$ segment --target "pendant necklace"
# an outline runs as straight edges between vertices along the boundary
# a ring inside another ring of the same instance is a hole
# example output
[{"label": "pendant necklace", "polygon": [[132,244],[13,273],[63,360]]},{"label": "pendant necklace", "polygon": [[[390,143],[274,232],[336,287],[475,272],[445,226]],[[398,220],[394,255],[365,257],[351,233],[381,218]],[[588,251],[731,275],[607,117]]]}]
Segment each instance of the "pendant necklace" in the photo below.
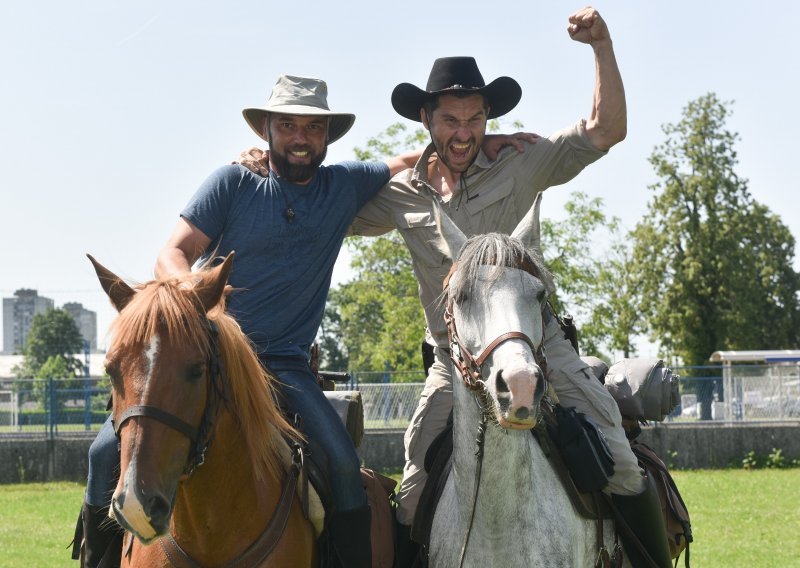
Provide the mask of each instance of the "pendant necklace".
[{"label": "pendant necklace", "polygon": [[296,213],[292,205],[289,201],[283,187],[281,186],[280,181],[276,180],[277,181],[278,191],[280,193],[285,206],[285,208],[282,213],[287,222],[291,224],[296,216]]}]

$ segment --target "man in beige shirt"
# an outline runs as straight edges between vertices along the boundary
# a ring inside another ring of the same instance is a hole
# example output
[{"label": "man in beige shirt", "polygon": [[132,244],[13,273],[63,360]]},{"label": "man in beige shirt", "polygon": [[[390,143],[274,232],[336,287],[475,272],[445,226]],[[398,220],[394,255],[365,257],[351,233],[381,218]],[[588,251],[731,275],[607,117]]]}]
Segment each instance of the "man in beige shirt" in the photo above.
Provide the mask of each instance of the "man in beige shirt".
[{"label": "man in beige shirt", "polygon": [[[435,200],[467,236],[495,231],[509,234],[532,205],[539,191],[567,182],[625,138],[627,126],[624,90],[606,23],[595,9],[585,8],[570,16],[568,31],[573,40],[591,45],[595,56],[596,82],[590,118],[576,123],[517,152],[506,148],[493,163],[480,151],[487,120],[507,114],[521,99],[521,89],[515,80],[503,76],[486,85],[473,57],[450,57],[435,60],[425,91],[407,83],[396,86],[391,98],[396,111],[408,119],[421,122],[433,139],[414,168],[398,174],[359,212],[350,231],[355,235],[379,235],[397,227],[409,248],[428,327],[427,341],[434,346],[435,358],[418,405],[405,436],[406,464],[398,498],[397,516],[403,533],[408,534],[427,475],[424,468],[425,454],[433,439],[445,428],[452,406],[452,370],[447,350],[447,332],[440,303],[436,301],[451,263],[432,243],[438,239],[433,210]],[[660,510],[654,488],[647,483],[625,436],[617,404],[568,342],[554,316],[546,312],[545,347],[548,359],[548,378],[564,406],[573,406],[599,423],[615,459],[615,470],[608,487],[632,527],[649,529],[637,535],[659,565],[671,565]],[[625,547],[635,566],[643,562],[632,544]]]}]

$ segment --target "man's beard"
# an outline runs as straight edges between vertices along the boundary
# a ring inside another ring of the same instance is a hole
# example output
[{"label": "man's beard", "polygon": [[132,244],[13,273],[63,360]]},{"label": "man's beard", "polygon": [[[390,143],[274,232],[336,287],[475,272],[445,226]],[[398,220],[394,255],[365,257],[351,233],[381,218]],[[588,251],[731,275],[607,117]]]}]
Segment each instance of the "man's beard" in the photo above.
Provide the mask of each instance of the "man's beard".
[{"label": "man's beard", "polygon": [[[276,167],[277,173],[289,182],[296,183],[309,181],[314,175],[326,157],[327,147],[324,147],[320,153],[312,158],[311,163],[307,164],[292,164],[289,160],[287,154],[282,154],[271,150],[271,154],[270,158]],[[306,147],[298,148],[296,147],[292,150],[303,150],[312,151],[310,147]]]}]

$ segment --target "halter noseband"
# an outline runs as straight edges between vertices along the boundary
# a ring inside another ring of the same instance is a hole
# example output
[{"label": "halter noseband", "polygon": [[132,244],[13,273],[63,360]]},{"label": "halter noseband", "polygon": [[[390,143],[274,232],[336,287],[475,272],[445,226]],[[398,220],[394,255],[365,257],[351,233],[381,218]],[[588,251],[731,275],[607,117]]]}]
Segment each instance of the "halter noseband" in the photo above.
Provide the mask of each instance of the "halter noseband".
[{"label": "halter noseband", "polygon": [[137,405],[129,407],[121,414],[118,421],[112,420],[116,437],[120,440],[120,431],[124,423],[129,419],[135,417],[146,417],[154,419],[183,434],[193,443],[184,472],[188,476],[204,463],[206,454],[213,438],[212,431],[213,420],[217,413],[221,401],[227,401],[227,392],[228,382],[223,363],[219,353],[219,342],[217,326],[210,320],[206,319],[210,340],[210,350],[207,364],[208,376],[206,405],[199,427],[194,427],[176,416],[157,407],[149,405]]}]

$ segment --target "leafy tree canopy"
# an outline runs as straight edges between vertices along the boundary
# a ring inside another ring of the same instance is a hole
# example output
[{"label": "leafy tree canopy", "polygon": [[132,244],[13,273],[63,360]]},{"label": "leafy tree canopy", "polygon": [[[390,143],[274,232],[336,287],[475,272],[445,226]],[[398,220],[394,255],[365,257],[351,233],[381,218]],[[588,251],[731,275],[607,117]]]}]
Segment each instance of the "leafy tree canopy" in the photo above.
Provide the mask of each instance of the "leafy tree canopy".
[{"label": "leafy tree canopy", "polygon": [[72,315],[61,309],[51,309],[44,313],[36,314],[33,318],[24,349],[24,360],[22,366],[16,370],[18,375],[22,378],[39,377],[43,368],[53,370],[65,365],[67,373],[61,377],[74,376],[76,372],[83,369],[83,365],[74,355],[83,351],[83,340],[78,327]]},{"label": "leafy tree canopy", "polygon": [[633,233],[634,243],[632,268],[639,293],[639,308],[646,318],[648,329],[654,338],[671,347],[685,365],[704,365],[715,350],[797,348],[800,317],[798,303],[799,275],[793,270],[794,238],[779,217],[751,197],[747,182],[736,174],[737,156],[734,146],[739,136],[725,129],[731,103],[720,101],[712,92],[689,103],[680,122],[662,127],[667,139],[651,154],[650,161],[660,180],[650,187],[654,192],[646,219],[638,224]]}]

